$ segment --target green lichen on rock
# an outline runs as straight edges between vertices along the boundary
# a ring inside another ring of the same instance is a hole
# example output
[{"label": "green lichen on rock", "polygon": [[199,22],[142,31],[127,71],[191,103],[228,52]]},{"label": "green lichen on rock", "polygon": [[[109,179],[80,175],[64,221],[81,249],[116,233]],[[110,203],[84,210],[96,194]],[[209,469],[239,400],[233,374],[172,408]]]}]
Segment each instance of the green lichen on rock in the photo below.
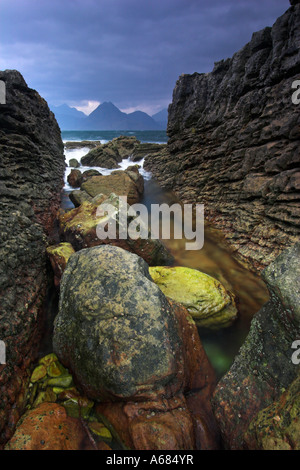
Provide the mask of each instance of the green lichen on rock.
[{"label": "green lichen on rock", "polygon": [[160,267],[150,267],[149,271],[152,278],[166,296],[180,303],[185,306],[193,318],[197,326],[213,329],[228,327],[237,319],[237,309],[234,302],[234,295],[227,291],[221,283],[212,277],[197,270],[184,267]]},{"label": "green lichen on rock", "polygon": [[268,407],[260,411],[252,421],[245,435],[245,442],[249,450],[300,450],[300,375],[294,381],[286,392],[282,394],[280,398]]}]

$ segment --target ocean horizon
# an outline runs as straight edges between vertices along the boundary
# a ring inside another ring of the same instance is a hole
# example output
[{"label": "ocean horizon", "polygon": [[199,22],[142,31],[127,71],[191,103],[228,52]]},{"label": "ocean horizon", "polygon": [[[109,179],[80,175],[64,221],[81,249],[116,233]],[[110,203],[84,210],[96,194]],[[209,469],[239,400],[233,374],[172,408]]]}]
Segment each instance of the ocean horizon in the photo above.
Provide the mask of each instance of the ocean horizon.
[{"label": "ocean horizon", "polygon": [[71,131],[62,130],[61,134],[63,142],[72,141],[93,141],[98,140],[102,142],[100,143],[105,143],[113,139],[122,135],[127,136],[134,136],[143,143],[149,142],[150,143],[158,143],[160,144],[167,143],[168,139],[167,134],[165,130],[134,131],[125,131],[120,130],[110,131],[97,131],[93,130],[89,131],[69,130]]}]

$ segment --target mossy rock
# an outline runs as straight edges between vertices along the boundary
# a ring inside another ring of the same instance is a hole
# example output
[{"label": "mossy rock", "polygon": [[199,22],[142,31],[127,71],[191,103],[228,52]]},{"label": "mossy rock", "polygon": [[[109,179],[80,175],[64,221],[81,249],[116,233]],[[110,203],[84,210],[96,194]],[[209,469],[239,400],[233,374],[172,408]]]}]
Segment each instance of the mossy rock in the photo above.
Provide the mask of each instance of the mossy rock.
[{"label": "mossy rock", "polygon": [[75,397],[71,398],[64,402],[62,404],[66,410],[68,416],[75,418],[79,418],[81,417],[85,419],[87,419],[94,405],[94,402],[82,397],[78,396],[79,397]]},{"label": "mossy rock", "polygon": [[300,450],[300,375],[291,385],[288,390],[283,393],[279,399],[266,408],[260,411],[252,421],[245,435],[246,446],[250,450]]},{"label": "mossy rock", "polygon": [[233,294],[226,290],[220,282],[212,277],[206,274],[194,269],[183,267],[150,267],[149,272],[153,280],[159,287],[166,296],[180,303],[185,306],[193,318],[197,326],[213,329],[217,329],[230,326],[237,319],[237,309],[234,300]]},{"label": "mossy rock", "polygon": [[68,374],[67,370],[57,361],[56,362],[52,362],[48,367],[47,369],[47,373],[49,377],[57,377]]},{"label": "mossy rock", "polygon": [[[46,366],[47,367],[52,363],[58,361],[58,360],[57,356],[53,353],[51,353],[43,357],[39,360],[39,364],[42,364]],[[49,247],[49,249],[52,248],[54,247]]]},{"label": "mossy rock", "polygon": [[46,377],[47,373],[47,369],[46,369],[45,365],[41,364],[35,368],[31,376],[30,382],[35,383]]},{"label": "mossy rock", "polygon": [[75,168],[79,168],[80,166],[80,164],[77,159],[73,158],[71,159],[70,159],[69,163],[69,167]]}]

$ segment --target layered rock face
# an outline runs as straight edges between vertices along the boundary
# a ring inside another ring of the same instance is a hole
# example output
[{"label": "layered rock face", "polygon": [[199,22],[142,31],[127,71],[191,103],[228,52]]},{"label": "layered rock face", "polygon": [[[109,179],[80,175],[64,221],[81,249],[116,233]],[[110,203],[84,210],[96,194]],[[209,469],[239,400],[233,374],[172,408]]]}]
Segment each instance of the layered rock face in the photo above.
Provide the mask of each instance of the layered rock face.
[{"label": "layered rock face", "polygon": [[300,105],[293,104],[292,96],[295,91],[292,87],[293,82],[300,78],[300,2],[295,3],[273,26],[253,34],[251,41],[231,58],[215,64],[214,70],[207,74],[181,75],[173,92],[173,101],[169,108],[168,134],[170,138],[166,151],[146,158],[144,167],[152,172],[162,185],[172,188],[184,202],[204,203],[207,218],[221,228],[239,260],[258,271],[270,264],[281,251],[299,239],[300,225],[299,193],[300,185],[299,143],[300,135]]},{"label": "layered rock face", "polygon": [[45,252],[46,236],[51,230],[59,205],[65,165],[60,130],[53,115],[45,102],[38,93],[27,86],[22,76],[16,71],[0,72],[0,80],[4,81],[6,86],[6,104],[0,105],[0,195],[1,207],[0,227],[1,233],[0,254],[0,339],[4,342],[6,350],[6,364],[0,365],[0,446],[10,437],[23,406],[28,369],[37,352],[47,286],[46,256]]}]

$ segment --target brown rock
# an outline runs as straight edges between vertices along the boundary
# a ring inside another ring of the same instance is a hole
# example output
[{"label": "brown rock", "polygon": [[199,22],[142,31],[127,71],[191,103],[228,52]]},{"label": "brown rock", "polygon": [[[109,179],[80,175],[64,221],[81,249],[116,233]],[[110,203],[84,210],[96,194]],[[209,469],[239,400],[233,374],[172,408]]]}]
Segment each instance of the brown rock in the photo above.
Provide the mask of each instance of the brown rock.
[{"label": "brown rock", "polygon": [[68,417],[64,407],[54,403],[43,403],[33,410],[26,412],[19,422],[16,430],[13,436],[6,446],[5,450],[93,450],[93,445],[89,442],[88,437],[79,419]]},{"label": "brown rock", "polygon": [[70,173],[67,178],[69,185],[75,188],[76,188],[80,187],[83,180],[81,171],[77,169],[72,169]]}]

